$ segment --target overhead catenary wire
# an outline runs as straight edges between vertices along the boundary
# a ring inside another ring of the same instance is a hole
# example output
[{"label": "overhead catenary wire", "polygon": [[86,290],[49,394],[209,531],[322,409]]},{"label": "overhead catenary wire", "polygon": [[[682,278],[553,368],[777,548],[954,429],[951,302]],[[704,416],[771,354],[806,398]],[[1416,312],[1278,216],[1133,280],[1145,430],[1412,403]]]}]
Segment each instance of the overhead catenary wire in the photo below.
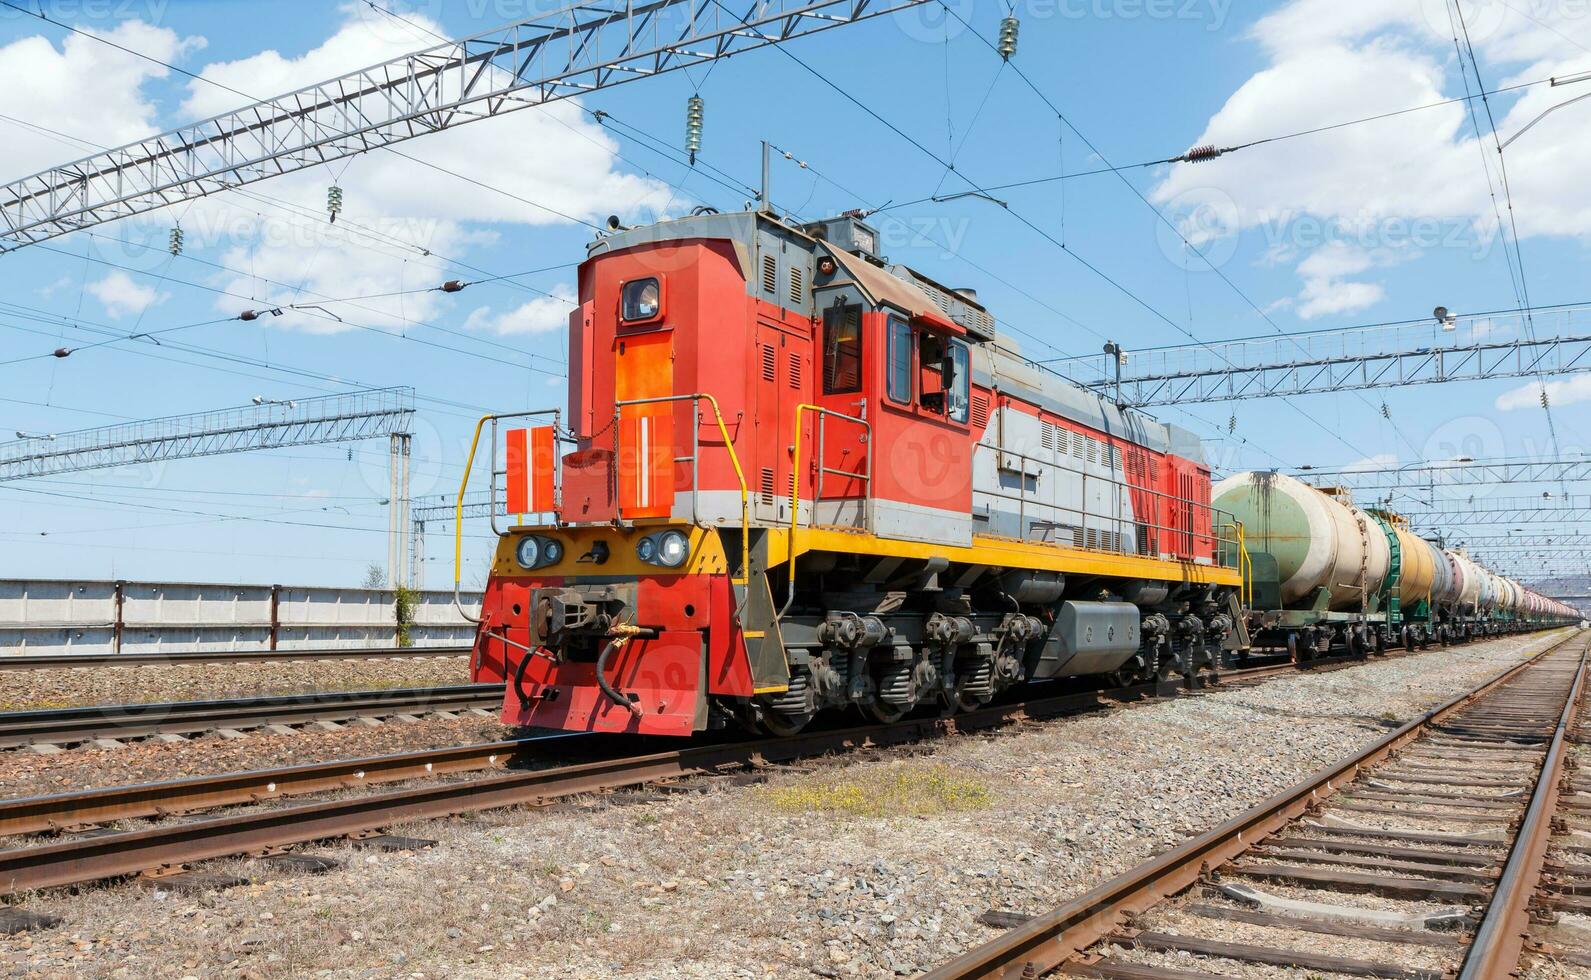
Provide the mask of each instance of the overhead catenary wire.
[{"label": "overhead catenary wire", "polygon": [[[1452,10],[1463,37],[1463,46],[1473,73],[1497,152],[1500,180],[1508,215],[1508,227],[1513,243],[1513,260],[1510,270],[1511,278],[1517,272],[1516,288],[1523,309],[1526,334],[1534,342],[1535,334],[1528,280],[1525,272],[1522,249],[1504,149],[1480,72],[1480,67],[1470,36],[1461,0],[1452,0]],[[1544,412],[1554,455],[1561,455],[1560,444],[1544,375],[1537,374],[1541,405]],[[1498,215],[1499,234],[1504,236],[1504,249],[1506,257],[1508,235],[1503,228],[1501,215]],[[1490,169],[1483,161],[1489,191],[1491,187]],[[1481,139],[1471,101],[1471,115],[1476,125],[1477,144]],[[1494,210],[1497,204],[1494,190],[1492,196]],[[1464,60],[1462,56],[1459,65],[1462,75]],[[1562,488],[1566,494],[1569,488],[1565,481]],[[1455,35],[1455,47],[1459,38]]]},{"label": "overhead catenary wire", "polygon": [[[1044,104],[1065,127],[1073,132],[1084,144],[1133,195],[1154,214],[1156,220],[1177,236],[1186,251],[1193,254],[1280,336],[1287,337],[1287,332],[1217,264],[1211,261],[1206,252],[1190,241],[1185,234],[1128,179],[1122,168],[1114,167],[1103,152],[1054,102],[1021,67],[1002,58],[1002,67],[1009,64],[1016,75]],[[1179,161],[1194,162],[1209,160],[1241,147],[1220,148],[1205,145],[1161,162],[1168,163]],[[1002,52],[943,0],[938,0],[946,13],[964,25],[974,37],[997,54]],[[1293,405],[1294,410],[1346,445],[1339,434],[1310,415]],[[1419,451],[1400,427],[1393,427],[1393,431],[1415,452]],[[1192,332],[1173,323],[1183,333],[1199,342]],[[1363,395],[1357,395],[1360,401],[1374,409]],[[1158,313],[1161,319],[1171,324],[1170,319]]]},{"label": "overhead catenary wire", "polygon": [[[1150,314],[1200,344],[1204,343],[1119,280],[1073,248],[1068,246],[1008,204],[995,201],[998,206],[1020,223],[1049,242],[1074,261]],[[981,196],[988,197],[987,189],[871,107],[864,103],[849,91],[809,65],[782,45],[771,46],[856,107],[934,161],[952,171]],[[1353,446],[1341,435],[1294,405],[1289,405],[1294,411],[1327,434],[1353,451]],[[711,0],[714,4],[729,13],[720,0]]]}]

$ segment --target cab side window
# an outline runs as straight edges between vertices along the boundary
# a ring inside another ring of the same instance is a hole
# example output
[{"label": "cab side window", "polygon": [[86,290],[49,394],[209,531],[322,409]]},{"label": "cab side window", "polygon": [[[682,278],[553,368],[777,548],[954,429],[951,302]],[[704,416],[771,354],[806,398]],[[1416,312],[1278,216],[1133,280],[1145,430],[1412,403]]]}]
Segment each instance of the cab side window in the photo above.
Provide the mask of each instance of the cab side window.
[{"label": "cab side window", "polygon": [[888,320],[887,331],[887,394],[890,400],[902,404],[910,404],[912,396],[912,330],[908,321],[892,315]]},{"label": "cab side window", "polygon": [[943,416],[946,411],[946,343],[944,339],[928,331],[922,331],[919,335],[919,402],[922,410]]},{"label": "cab side window", "polygon": [[862,387],[862,351],[861,308],[857,306],[834,306],[825,310],[823,325],[823,389],[825,394],[842,394],[859,392]]},{"label": "cab side window", "polygon": [[948,385],[948,414],[951,420],[960,423],[967,423],[969,416],[970,392],[970,358],[968,345],[960,341],[951,341],[948,364],[951,375]]}]

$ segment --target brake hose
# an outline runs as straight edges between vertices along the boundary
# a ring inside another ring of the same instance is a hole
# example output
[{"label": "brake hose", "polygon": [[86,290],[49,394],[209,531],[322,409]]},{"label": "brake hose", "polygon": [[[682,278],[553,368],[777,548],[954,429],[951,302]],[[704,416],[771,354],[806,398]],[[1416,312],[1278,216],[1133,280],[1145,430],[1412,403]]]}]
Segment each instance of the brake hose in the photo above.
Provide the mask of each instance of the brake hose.
[{"label": "brake hose", "polygon": [[601,691],[616,704],[626,708],[637,718],[642,716],[643,710],[637,703],[637,696],[624,694],[609,683],[605,675],[608,658],[621,647],[628,636],[620,636],[612,639],[606,644],[597,659],[595,666],[596,679]]}]

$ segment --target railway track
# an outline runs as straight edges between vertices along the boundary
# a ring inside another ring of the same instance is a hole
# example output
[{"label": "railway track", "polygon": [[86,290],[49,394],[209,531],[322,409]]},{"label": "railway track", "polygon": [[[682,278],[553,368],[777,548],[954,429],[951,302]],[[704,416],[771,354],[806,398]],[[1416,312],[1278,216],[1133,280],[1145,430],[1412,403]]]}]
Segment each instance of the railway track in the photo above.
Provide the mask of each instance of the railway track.
[{"label": "railway track", "polygon": [[[825,753],[869,749],[1161,698],[1210,687],[1207,674],[1195,682],[1173,681],[1116,690],[1067,694],[990,707],[946,719],[924,718],[897,724],[804,733],[796,738],[687,747],[664,752],[522,771],[502,770],[525,762],[525,753],[547,745],[544,736],[378,757],[200,777],[146,785],[97,789],[0,803],[0,836],[59,832],[63,839],[0,851],[0,895],[174,868],[211,858],[272,851],[331,838],[368,836],[400,822],[517,805],[541,806],[567,796],[693,778],[730,778],[754,770]],[[389,783],[472,773],[491,773],[469,779],[369,793],[357,797],[290,803],[289,798]],[[107,825],[121,821],[179,816],[255,804],[269,806],[144,829],[113,831]],[[1269,664],[1221,674],[1221,682],[1243,684],[1298,670],[1290,665]],[[1308,665],[1313,670],[1345,669],[1361,661],[1342,660]],[[552,738],[584,738],[560,733]]]},{"label": "railway track", "polygon": [[81,654],[46,655],[11,655],[0,653],[0,671],[59,669],[97,669],[134,666],[213,665],[241,663],[288,663],[310,661],[340,661],[468,656],[472,649],[468,646],[411,647],[377,648],[318,648],[232,651],[192,651],[157,653]]},{"label": "railway track", "polygon": [[218,731],[238,731],[269,726],[283,726],[452,711],[495,710],[502,701],[501,685],[473,684],[441,687],[303,694],[216,700],[108,705],[0,713],[0,748],[79,745],[100,740],[117,740]]},{"label": "railway track", "polygon": [[1591,808],[1576,794],[1591,787],[1569,766],[1570,732],[1584,707],[1589,635],[1578,633],[1222,825],[1097,887],[1059,909],[1034,917],[992,910],[984,921],[1008,931],[925,975],[926,980],[1076,976],[1130,980],[1197,980],[1230,975],[1261,976],[1266,968],[1295,968],[1329,974],[1428,980],[1513,976],[1530,936],[1532,912],[1591,912],[1590,834],[1564,819],[1591,817]]}]

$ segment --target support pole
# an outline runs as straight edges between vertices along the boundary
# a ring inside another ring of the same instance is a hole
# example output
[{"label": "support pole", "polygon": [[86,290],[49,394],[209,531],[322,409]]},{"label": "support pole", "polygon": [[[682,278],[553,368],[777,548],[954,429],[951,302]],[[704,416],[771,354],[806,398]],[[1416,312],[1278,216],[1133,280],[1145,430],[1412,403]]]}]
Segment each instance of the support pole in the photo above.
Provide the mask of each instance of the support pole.
[{"label": "support pole", "polygon": [[389,444],[389,477],[388,586],[395,589],[409,584],[410,522],[410,463],[412,436],[407,432],[391,433]]}]

